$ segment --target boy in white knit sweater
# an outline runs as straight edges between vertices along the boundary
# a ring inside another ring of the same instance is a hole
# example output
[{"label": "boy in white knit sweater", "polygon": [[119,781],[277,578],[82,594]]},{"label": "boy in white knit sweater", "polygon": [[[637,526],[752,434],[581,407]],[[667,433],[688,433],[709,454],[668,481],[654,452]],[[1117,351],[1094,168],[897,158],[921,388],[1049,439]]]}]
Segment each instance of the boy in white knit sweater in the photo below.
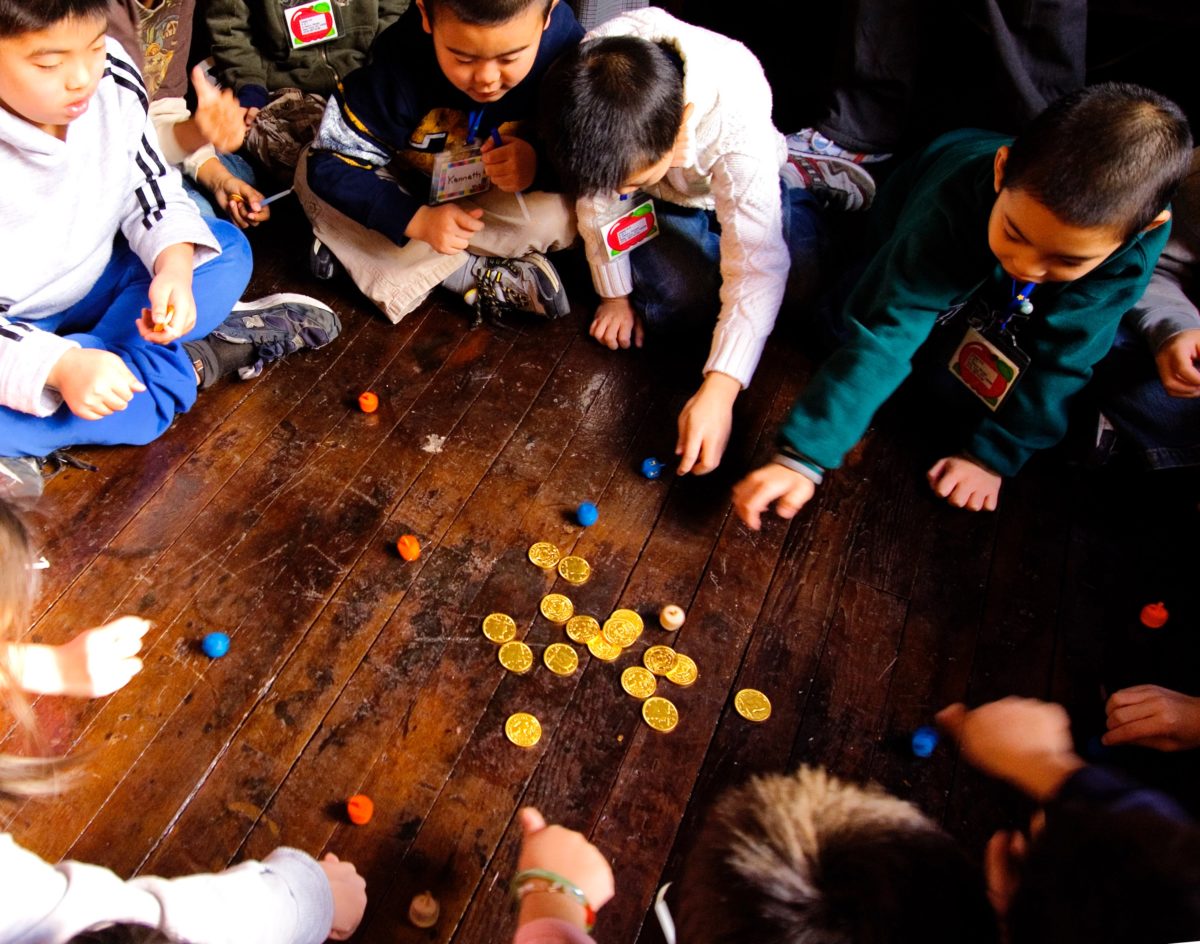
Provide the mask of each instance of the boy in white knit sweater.
[{"label": "boy in white knit sweater", "polygon": [[[742,44],[651,8],[617,16],[589,34],[579,49],[562,55],[544,81],[542,93],[543,138],[566,189],[579,195],[577,211],[596,290],[602,298],[591,326],[591,336],[612,349],[641,346],[646,335],[716,321],[700,388],[679,414],[677,447],[680,474],[709,472],[719,464],[730,435],[734,400],[751,379],[783,298],[811,289],[825,237],[818,202],[810,191],[787,185],[781,178],[789,166],[785,139],[771,123],[771,91],[757,59]],[[645,198],[631,196],[639,190],[653,198],[653,211],[643,209]]]}]

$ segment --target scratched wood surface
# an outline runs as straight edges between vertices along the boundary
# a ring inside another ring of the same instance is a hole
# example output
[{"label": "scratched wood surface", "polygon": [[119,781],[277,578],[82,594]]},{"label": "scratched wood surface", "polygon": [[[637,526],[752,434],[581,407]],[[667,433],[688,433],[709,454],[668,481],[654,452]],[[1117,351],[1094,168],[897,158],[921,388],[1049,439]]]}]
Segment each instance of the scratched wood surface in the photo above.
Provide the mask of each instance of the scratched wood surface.
[{"label": "scratched wood surface", "polygon": [[[517,854],[516,810],[526,803],[589,835],[614,862],[620,891],[598,926],[603,941],[660,940],[648,909],[657,885],[675,875],[705,808],[717,792],[751,773],[819,762],[850,778],[873,778],[943,820],[977,852],[988,832],[1020,810],[1012,797],[964,769],[946,747],[924,762],[911,757],[908,736],[945,703],[1016,693],[1055,697],[1093,709],[1099,637],[1080,628],[1105,613],[1114,549],[1095,539],[1098,480],[1056,461],[1039,462],[1006,490],[998,515],[954,513],[930,497],[921,474],[931,456],[917,416],[902,402],[884,412],[861,446],[792,525],[773,519],[756,535],[732,516],[727,495],[738,475],[762,457],[809,369],[787,330],[772,341],[752,388],[739,400],[735,433],[722,468],[707,478],[644,480],[641,458],[672,453],[674,418],[695,383],[695,366],[659,352],[611,354],[586,337],[586,294],[575,316],[552,323],[517,318],[470,332],[462,305],[436,297],[399,325],[390,325],[344,280],[318,284],[307,275],[302,221],[284,205],[278,221],[254,236],[258,264],[250,296],[281,290],[315,293],[336,304],[345,332],[329,349],[286,359],[253,383],[221,383],[159,441],[145,448],[79,450],[99,471],[68,470],[50,483],[34,517],[49,562],[30,638],[52,642],[126,612],[151,618],[143,673],[121,693],[91,702],[44,698],[35,706],[49,745],[88,754],[88,776],[62,798],[0,804],[0,823],[38,854],[95,861],[126,875],[216,869],[284,843],[353,860],[367,877],[371,901],[358,941],[505,941],[514,925],[505,887]],[[640,610],[650,627],[615,665],[582,656],[575,676],[507,675],[478,627],[491,610],[510,612],[537,655],[563,634],[537,615],[537,600],[554,586],[601,618],[620,605]],[[682,720],[669,736],[650,731],[617,679],[646,645],[667,641],[697,660],[701,678],[691,689],[671,689]],[[525,559],[532,541],[549,540],[590,560],[594,577],[580,589],[560,585]],[[751,685],[769,693],[775,714],[754,726],[732,711],[732,692]],[[529,751],[504,739],[504,718],[521,709],[541,718],[543,740]],[[436,929],[419,932],[404,919],[410,897],[430,889],[443,910]],[[376,816],[367,827],[350,826],[340,804],[357,791],[373,796]],[[689,620],[674,638],[652,625],[668,601],[685,606]],[[210,662],[198,641],[217,629],[233,638],[228,656]],[[406,531],[421,538],[422,558],[405,563],[392,545]],[[570,513],[585,498],[600,506],[599,523],[583,530]],[[355,398],[365,388],[380,394],[378,413],[359,413]]]}]

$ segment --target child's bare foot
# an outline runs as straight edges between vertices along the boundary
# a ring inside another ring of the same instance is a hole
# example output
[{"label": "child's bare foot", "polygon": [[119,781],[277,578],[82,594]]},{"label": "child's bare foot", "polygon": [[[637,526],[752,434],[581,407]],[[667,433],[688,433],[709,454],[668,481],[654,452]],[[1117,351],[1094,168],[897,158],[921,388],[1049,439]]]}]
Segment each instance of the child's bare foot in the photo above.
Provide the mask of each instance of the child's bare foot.
[{"label": "child's bare foot", "polygon": [[955,456],[940,459],[927,473],[927,478],[934,491],[954,506],[975,511],[983,510],[994,511],[997,506],[1002,477],[965,457]]}]

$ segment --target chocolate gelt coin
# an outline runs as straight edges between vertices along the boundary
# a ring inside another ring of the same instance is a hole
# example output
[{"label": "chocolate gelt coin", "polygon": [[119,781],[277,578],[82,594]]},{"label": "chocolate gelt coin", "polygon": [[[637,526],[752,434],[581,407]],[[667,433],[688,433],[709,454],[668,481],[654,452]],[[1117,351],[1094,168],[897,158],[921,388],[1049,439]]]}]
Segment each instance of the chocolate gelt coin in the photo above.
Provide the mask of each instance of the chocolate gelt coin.
[{"label": "chocolate gelt coin", "polygon": [[571,617],[566,624],[566,634],[572,641],[582,644],[586,644],[601,633],[600,623],[593,616],[578,614]]},{"label": "chocolate gelt coin", "polygon": [[502,644],[514,639],[517,627],[513,618],[503,613],[496,612],[488,615],[483,621],[483,632],[486,638],[495,643]]},{"label": "chocolate gelt coin", "polygon": [[613,616],[606,621],[602,629],[603,636],[609,642],[621,648],[625,648],[632,644],[641,634],[640,629],[631,621]]},{"label": "chocolate gelt coin", "polygon": [[647,724],[654,729],[663,732],[670,732],[677,726],[679,719],[678,711],[673,703],[667,699],[658,696],[654,696],[647,699],[643,704],[642,715]]},{"label": "chocolate gelt coin", "polygon": [[613,611],[610,615],[610,618],[624,620],[628,621],[634,624],[638,630],[639,634],[644,630],[644,622],[641,616],[636,611],[626,608],[622,608]]},{"label": "chocolate gelt coin", "polygon": [[678,654],[669,646],[656,645],[648,648],[643,654],[643,665],[652,673],[657,676],[667,676],[676,663]]},{"label": "chocolate gelt coin", "polygon": [[547,569],[553,568],[558,562],[560,558],[560,552],[556,546],[548,542],[537,542],[530,547],[528,554],[530,561],[540,568]]},{"label": "chocolate gelt coin", "polygon": [[557,566],[559,575],[572,585],[581,585],[589,579],[591,571],[590,565],[584,558],[572,555],[564,557],[559,561]]},{"label": "chocolate gelt coin", "polygon": [[502,645],[498,652],[499,661],[508,670],[518,674],[522,674],[528,671],[533,665],[533,657],[531,649],[522,641],[511,641]]},{"label": "chocolate gelt coin", "polygon": [[748,720],[755,722],[762,722],[768,719],[771,713],[771,702],[763,692],[755,689],[747,688],[737,692],[734,699],[735,708],[740,715]]},{"label": "chocolate gelt coin", "polygon": [[543,660],[546,666],[555,674],[561,676],[568,676],[574,673],[578,666],[578,656],[574,649],[568,645],[561,643],[554,643],[547,647],[544,653]]},{"label": "chocolate gelt coin", "polygon": [[698,678],[698,667],[690,657],[676,652],[676,659],[675,663],[665,676],[668,680],[682,687],[687,687],[693,684]]},{"label": "chocolate gelt coin", "polygon": [[524,748],[532,747],[537,744],[541,736],[541,725],[537,718],[527,712],[517,712],[508,718],[505,725],[505,735],[513,743]]},{"label": "chocolate gelt coin", "polygon": [[602,661],[611,662],[616,660],[620,656],[622,648],[610,642],[601,634],[594,637],[587,644],[591,654]]},{"label": "chocolate gelt coin", "polygon": [[540,604],[540,610],[543,616],[551,622],[558,624],[566,623],[573,615],[575,609],[570,599],[564,595],[556,593],[551,593],[543,597]]},{"label": "chocolate gelt coin", "polygon": [[623,671],[621,677],[621,684],[626,693],[635,698],[644,700],[654,694],[657,686],[657,681],[652,673],[646,669],[639,666],[630,666]]}]

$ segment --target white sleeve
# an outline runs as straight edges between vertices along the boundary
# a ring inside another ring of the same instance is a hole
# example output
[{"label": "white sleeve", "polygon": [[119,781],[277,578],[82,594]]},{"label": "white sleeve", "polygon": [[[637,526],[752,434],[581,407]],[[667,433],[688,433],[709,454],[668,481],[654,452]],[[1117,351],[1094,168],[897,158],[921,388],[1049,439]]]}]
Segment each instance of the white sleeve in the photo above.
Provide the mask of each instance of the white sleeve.
[{"label": "white sleeve", "polygon": [[66,351],[80,347],[79,343],[40,329],[26,322],[12,322],[0,317],[0,404],[17,411],[43,417],[52,415],[63,402],[58,392],[46,386],[47,378],[52,368]]},{"label": "white sleeve", "polygon": [[159,929],[173,939],[194,944],[233,944],[250,940],[260,944],[321,944],[332,927],[333,897],[323,871],[311,857],[294,849],[278,849],[262,862],[246,862],[220,873],[169,880],[149,877],[125,881],[107,869],[71,861],[52,865],[14,843],[10,835],[0,837],[0,884],[5,890],[5,906],[0,911],[0,940],[25,944],[63,944],[85,929],[115,923],[135,923]]},{"label": "white sleeve", "polygon": [[215,148],[209,143],[194,151],[188,152],[180,145],[175,132],[175,126],[189,120],[192,116],[184,98],[159,98],[150,104],[149,117],[155,129],[159,147],[168,163],[178,167],[191,179],[196,180],[199,168],[209,160],[217,157]]},{"label": "white sleeve", "polygon": [[589,263],[596,292],[603,298],[616,298],[629,296],[633,290],[632,274],[628,254],[609,260],[598,238],[597,231],[597,220],[613,212],[617,202],[611,196],[595,195],[579,198],[576,205],[578,229],[584,240],[586,255]]}]

